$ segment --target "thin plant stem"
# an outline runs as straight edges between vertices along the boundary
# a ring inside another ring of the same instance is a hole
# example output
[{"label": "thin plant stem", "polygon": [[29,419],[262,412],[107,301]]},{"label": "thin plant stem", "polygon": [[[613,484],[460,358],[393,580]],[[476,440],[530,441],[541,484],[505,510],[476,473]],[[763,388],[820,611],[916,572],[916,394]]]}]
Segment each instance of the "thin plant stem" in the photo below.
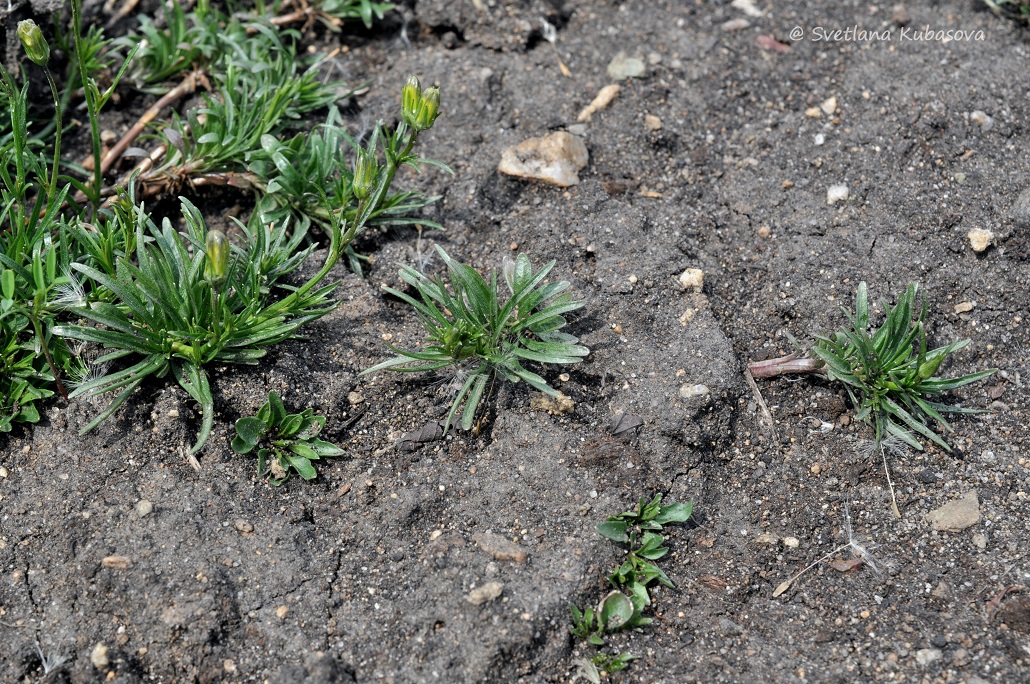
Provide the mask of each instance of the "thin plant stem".
[{"label": "thin plant stem", "polygon": [[42,331],[37,312],[34,309],[29,317],[38,341],[51,372],[53,374],[56,386],[63,399],[68,400],[68,393],[61,380],[59,371],[53,359]]},{"label": "thin plant stem", "polygon": [[62,123],[63,119],[61,101],[56,84],[48,67],[44,64],[43,69],[50,87],[54,101],[56,110],[55,119],[56,123],[55,132],[54,155],[50,181],[48,191],[48,200],[52,200],[56,194],[57,180],[60,162]]},{"label": "thin plant stem", "polygon": [[886,477],[888,484],[892,500],[892,509],[895,516],[899,519],[902,517],[897,503],[894,486],[892,482],[888,465],[884,446],[881,439],[877,443],[881,454]]},{"label": "thin plant stem", "polygon": [[82,56],[81,13],[81,0],[71,0],[72,18],[72,26],[75,49],[75,58],[77,62],[84,91],[91,132],[93,155],[93,173],[94,177],[89,197],[94,213],[98,211],[103,172],[101,164],[101,149],[95,85],[91,87]]}]

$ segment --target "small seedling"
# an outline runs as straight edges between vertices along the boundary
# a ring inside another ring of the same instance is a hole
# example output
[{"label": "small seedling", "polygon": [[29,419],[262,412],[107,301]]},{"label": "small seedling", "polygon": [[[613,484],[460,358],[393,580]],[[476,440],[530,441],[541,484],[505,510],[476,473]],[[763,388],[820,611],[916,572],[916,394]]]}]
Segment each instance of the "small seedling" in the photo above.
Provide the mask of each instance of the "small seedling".
[{"label": "small seedling", "polygon": [[662,497],[659,493],[647,504],[642,497],[635,509],[610,517],[596,528],[599,534],[615,542],[629,545],[626,560],[608,576],[609,581],[615,589],[628,591],[635,610],[627,626],[638,626],[650,623],[652,619],[641,616],[642,609],[652,603],[647,588],[655,580],[670,588],[675,586],[665,573],[654,562],[667,554],[669,548],[662,546],[666,538],[661,533],[665,524],[686,522],[692,514],[692,502],[661,505]]},{"label": "small seedling", "polygon": [[450,289],[439,279],[431,279],[411,267],[401,267],[400,278],[418,291],[421,301],[391,287],[383,289],[415,308],[429,337],[429,344],[419,352],[390,347],[399,355],[366,370],[363,374],[384,370],[400,372],[432,371],[450,367],[467,373],[447,416],[445,428],[449,428],[459,408],[465,403],[460,425],[466,430],[471,428],[478,407],[486,392],[487,382],[499,375],[512,382],[524,381],[532,387],[553,397],[559,395],[542,377],[524,368],[522,360],[558,364],[579,363],[590,351],[577,343],[579,339],[559,330],[567,324],[562,314],[581,308],[584,304],[563,293],[570,285],[565,281],[542,284],[554,265],[553,260],[535,272],[525,254],[505,264],[503,277],[512,296],[502,303],[495,272],[488,281],[473,269],[454,260],[437,245],[437,251],[447,266],[451,285]]},{"label": "small seedling", "polygon": [[[831,380],[843,383],[857,411],[856,417],[874,428],[876,444],[883,445],[890,437],[918,450],[923,450],[915,435],[922,436],[950,452],[950,445],[928,426],[932,421],[948,432],[953,430],[942,413],[975,414],[983,410],[949,406],[936,400],[939,395],[990,376],[995,370],[991,369],[953,378],[935,377],[936,373],[948,356],[971,344],[967,338],[928,351],[925,322],[928,309],[925,300],[920,308],[916,303],[918,285],[911,283],[893,308],[885,305],[885,322],[871,333],[867,286],[863,281],[858,288],[854,313],[844,310],[852,328],[818,337],[811,351],[812,357],[801,357],[797,354],[752,364],[749,368],[755,377],[773,377],[785,373],[821,373]],[[895,514],[900,516],[891,484]]]},{"label": "small seedling", "polygon": [[233,450],[240,454],[248,454],[257,448],[259,477],[269,476],[270,485],[279,486],[289,478],[291,471],[295,471],[305,480],[315,479],[317,473],[312,462],[321,458],[345,455],[345,451],[330,443],[317,438],[326,421],[325,416],[315,416],[310,407],[299,413],[287,414],[281,399],[276,392],[271,391],[266,402],[256,415],[240,418],[236,423],[236,435],[231,444]]},{"label": "small seedling", "polygon": [[827,553],[784,582],[777,586],[772,595],[774,597],[779,596],[789,589],[796,580],[817,565],[843,551],[851,550],[853,557],[858,565],[865,564],[876,573],[880,574],[879,568],[874,558],[865,546],[858,543],[854,536],[848,506],[845,505],[844,531],[849,543],[840,546]]},{"label": "small seedling", "polygon": [[[651,619],[642,616],[642,610],[652,602],[646,586],[656,579],[670,588],[675,587],[666,574],[652,562],[661,558],[668,552],[668,548],[662,546],[666,538],[660,534],[666,524],[687,522],[692,513],[692,503],[674,503],[663,506],[661,493],[648,502],[641,497],[635,509],[610,517],[595,527],[598,533],[615,542],[628,545],[627,558],[607,577],[614,590],[602,598],[596,609],[588,608],[581,610],[574,604],[569,604],[573,622],[569,632],[595,646],[603,646],[604,634],[626,628],[637,628],[650,623]],[[599,653],[590,659],[582,658],[577,676],[597,684],[603,674],[616,672],[626,668],[635,657],[627,653],[612,655]]]},{"label": "small seedling", "polygon": [[599,653],[590,658],[584,658],[579,661],[579,669],[576,675],[576,679],[581,678],[585,679],[592,684],[600,684],[603,676],[626,669],[631,661],[638,658],[628,653],[613,654]]}]

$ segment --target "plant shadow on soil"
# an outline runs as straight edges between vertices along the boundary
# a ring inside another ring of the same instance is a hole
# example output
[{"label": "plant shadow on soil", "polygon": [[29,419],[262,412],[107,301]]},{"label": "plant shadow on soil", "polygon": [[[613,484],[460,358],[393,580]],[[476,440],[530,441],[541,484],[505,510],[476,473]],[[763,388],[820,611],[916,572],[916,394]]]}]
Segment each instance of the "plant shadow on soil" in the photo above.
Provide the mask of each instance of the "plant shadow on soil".
[{"label": "plant shadow on soil", "polygon": [[[39,681],[44,675],[36,647],[68,658],[47,681],[568,682],[588,648],[570,638],[568,604],[597,602],[621,551],[594,532],[595,524],[653,494],[696,503],[694,524],[667,529],[672,552],[661,564],[678,588],[654,590],[651,627],[609,636],[609,647],[640,657],[612,682],[1025,681],[1030,675],[1027,602],[1005,588],[1028,584],[1026,393],[1030,275],[1027,264],[1027,33],[968,2],[908,3],[908,26],[984,30],[984,41],[882,43],[785,41],[793,26],[874,26],[904,19],[858,1],[794,3],[754,18],[726,3],[565,0],[473,3],[420,0],[347,53],[371,84],[361,112],[393,111],[396,85],[410,72],[442,86],[442,116],[426,137],[427,154],[454,167],[454,178],[432,171],[398,180],[444,198],[427,215],[447,225],[444,233],[390,230],[362,243],[374,258],[363,279],[335,269],[340,307],[253,367],[214,372],[217,425],[196,472],[185,459],[199,414],[175,384],[148,383],[106,424],[80,438],[99,401],[53,402],[41,424],[0,437],[0,641],[0,681]],[[484,271],[516,252],[557,263],[552,276],[568,280],[587,306],[569,327],[593,352],[584,364],[548,371],[548,379],[576,402],[571,414],[550,415],[523,386],[500,390],[479,430],[401,447],[397,442],[447,410],[439,379],[357,375],[389,354],[382,336],[413,344],[421,334],[410,311],[381,295],[381,284],[397,286],[396,265],[435,245]],[[883,301],[918,279],[928,297],[932,341],[973,338],[947,369],[955,374],[996,366],[1006,373],[959,391],[955,401],[992,411],[954,420],[953,454],[932,447],[890,463],[905,517],[894,520],[880,462],[859,456],[854,442],[869,437],[838,388],[819,382],[759,381],[774,424],[767,424],[742,372],[748,360],[789,352],[783,331],[804,340],[839,326],[860,279]],[[233,420],[254,413],[272,389],[294,410],[313,406],[348,456],[318,463],[319,479],[272,488],[254,476],[255,460],[230,452]],[[645,60],[645,77],[623,81],[619,98],[578,129],[592,154],[580,185],[564,190],[501,176],[495,168],[504,146],[564,128],[608,81],[604,69],[620,49]],[[884,575],[817,566],[776,599],[774,587],[841,542],[845,504],[857,534],[881,563]],[[924,516],[971,489],[979,494],[979,522],[959,532],[934,531]],[[574,76],[562,77],[551,45],[533,37],[542,15],[559,27],[557,49]],[[991,228],[997,239],[984,254],[974,254],[964,234],[972,227]],[[504,585],[500,598],[473,606],[469,591],[491,580]],[[688,266],[705,271],[702,292],[685,292],[675,279]],[[643,420],[627,434],[611,435],[612,417],[623,414]],[[827,206],[827,188],[842,182],[851,189],[847,202]],[[516,542],[526,557],[513,561],[494,546]],[[107,648],[107,666],[90,662],[98,643]],[[832,114],[805,115],[833,96]],[[990,114],[991,128],[970,120],[974,110]],[[738,18],[750,24],[733,32],[724,23]]]}]

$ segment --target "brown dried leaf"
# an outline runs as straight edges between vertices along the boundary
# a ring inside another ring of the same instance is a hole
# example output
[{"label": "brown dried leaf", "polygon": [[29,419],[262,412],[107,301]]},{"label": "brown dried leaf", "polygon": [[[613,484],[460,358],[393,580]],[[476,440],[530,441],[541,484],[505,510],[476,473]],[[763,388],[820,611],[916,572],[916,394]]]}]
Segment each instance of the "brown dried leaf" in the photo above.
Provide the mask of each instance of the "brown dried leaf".
[{"label": "brown dried leaf", "polygon": [[844,573],[854,570],[861,566],[864,562],[863,558],[859,557],[856,557],[844,560],[840,559],[835,559],[830,562],[830,566],[839,572]]},{"label": "brown dried leaf", "polygon": [[789,589],[793,582],[793,579],[789,579],[777,586],[772,595],[775,598],[782,594]]}]

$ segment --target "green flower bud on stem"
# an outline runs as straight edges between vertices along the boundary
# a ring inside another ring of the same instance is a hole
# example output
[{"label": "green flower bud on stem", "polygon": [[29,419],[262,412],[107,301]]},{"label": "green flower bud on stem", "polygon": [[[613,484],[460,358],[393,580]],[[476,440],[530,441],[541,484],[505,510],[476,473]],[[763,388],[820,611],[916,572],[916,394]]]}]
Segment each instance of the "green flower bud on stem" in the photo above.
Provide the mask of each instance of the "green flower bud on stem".
[{"label": "green flower bud on stem", "polygon": [[411,126],[419,131],[424,131],[432,127],[439,113],[440,95],[439,87],[431,87],[421,96],[418,111],[415,117],[415,123]]},{"label": "green flower bud on stem", "polygon": [[206,238],[206,250],[205,279],[216,289],[225,281],[230,252],[230,244],[224,233],[218,230],[210,230]]},{"label": "green flower bud on stem", "polygon": [[32,19],[19,21],[17,29],[18,36],[29,59],[37,65],[42,67],[48,64],[50,57],[50,48],[39,26]]},{"label": "green flower bud on stem", "polygon": [[402,90],[402,118],[409,126],[414,127],[416,118],[419,110],[422,93],[421,85],[417,77],[411,75],[407,80]]},{"label": "green flower bud on stem", "polygon": [[357,153],[352,185],[353,192],[355,196],[359,201],[363,201],[367,199],[375,185],[379,170],[378,164],[377,160],[373,154],[366,150],[360,149]]}]

